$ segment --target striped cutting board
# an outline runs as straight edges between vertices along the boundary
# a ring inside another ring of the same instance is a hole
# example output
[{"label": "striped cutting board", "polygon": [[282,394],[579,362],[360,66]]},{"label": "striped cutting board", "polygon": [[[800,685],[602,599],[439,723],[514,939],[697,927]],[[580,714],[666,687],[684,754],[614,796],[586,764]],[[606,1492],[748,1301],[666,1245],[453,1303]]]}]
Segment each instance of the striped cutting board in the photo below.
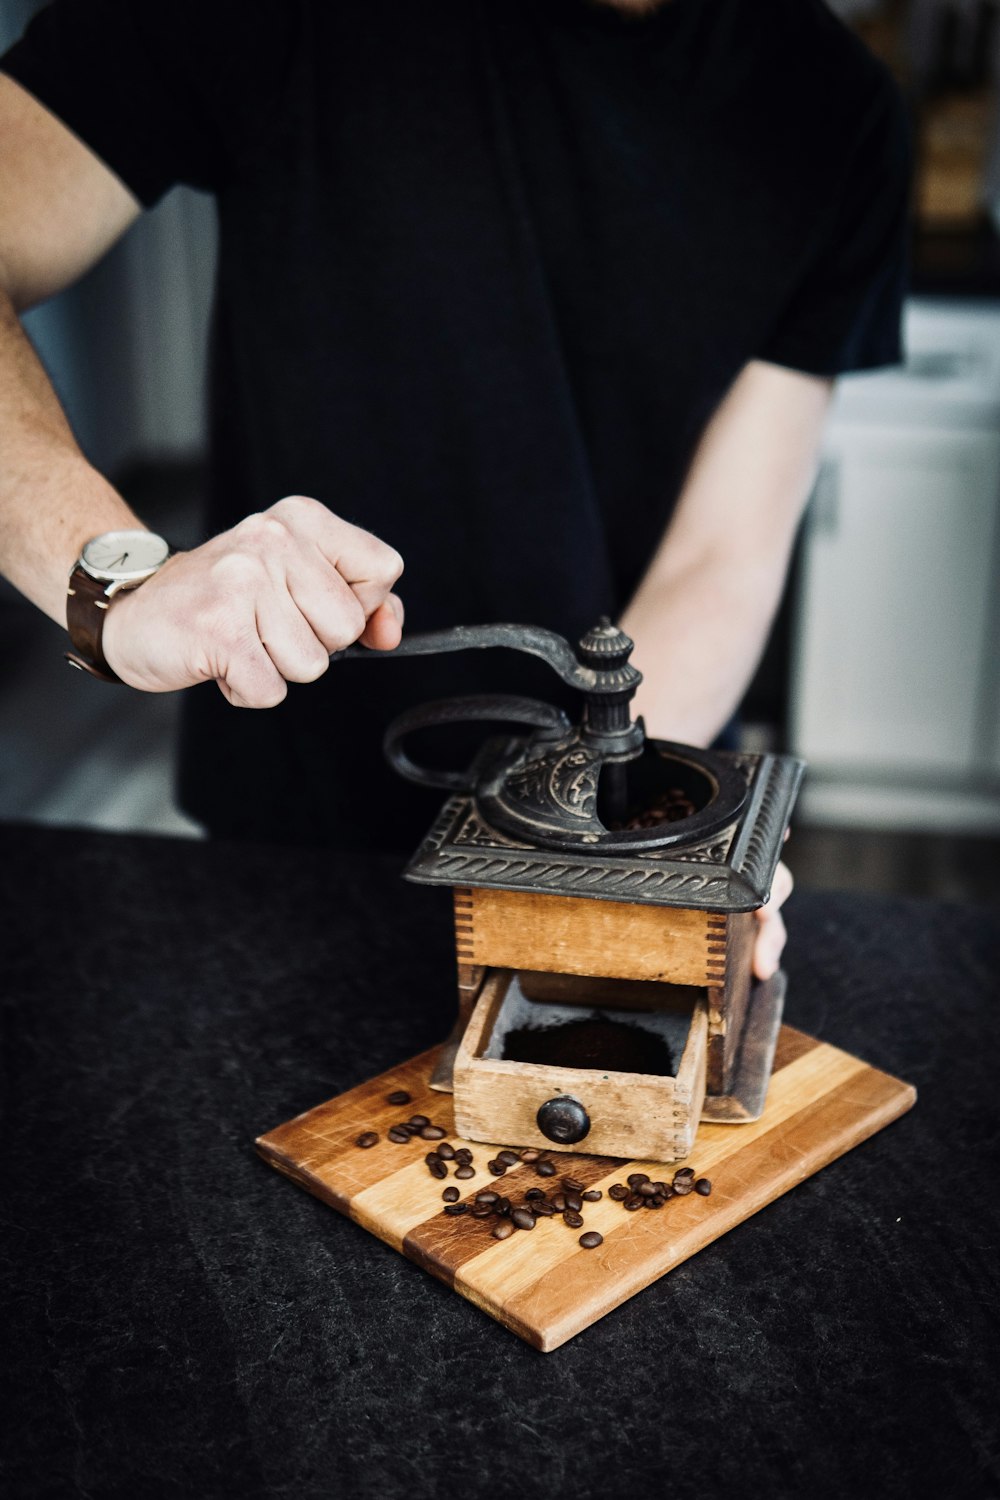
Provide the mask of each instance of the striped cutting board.
[{"label": "striped cutting board", "polygon": [[[915,1088],[835,1048],[783,1026],[764,1116],[755,1123],[737,1126],[702,1124],[688,1164],[713,1181],[713,1195],[673,1198],[660,1211],[627,1212],[606,1194],[609,1186],[637,1169],[670,1180],[674,1167],[554,1151],[557,1177],[541,1179],[529,1165],[517,1166],[498,1181],[485,1165],[506,1142],[491,1146],[462,1141],[454,1134],[451,1096],[430,1091],[429,1082],[439,1049],[435,1048],[267,1133],[256,1142],[260,1154],[274,1167],[420,1265],[541,1351],[554,1349],[736,1225],[906,1112],[916,1100]],[[556,1216],[500,1242],[491,1237],[493,1221],[443,1215],[442,1189],[449,1183],[432,1178],[422,1158],[434,1145],[418,1138],[399,1146],[386,1139],[387,1128],[419,1111],[446,1128],[452,1145],[468,1144],[474,1153],[475,1177],[456,1184],[467,1199],[488,1186],[519,1202],[528,1186],[556,1189],[560,1175],[569,1174],[605,1191],[600,1202],[584,1205],[585,1229],[602,1233],[604,1245],[589,1251],[578,1246],[579,1234]],[[380,1132],[380,1142],[370,1150],[356,1147],[356,1136],[368,1129]],[[387,1094],[405,1088],[413,1099],[403,1107],[387,1104]]]}]

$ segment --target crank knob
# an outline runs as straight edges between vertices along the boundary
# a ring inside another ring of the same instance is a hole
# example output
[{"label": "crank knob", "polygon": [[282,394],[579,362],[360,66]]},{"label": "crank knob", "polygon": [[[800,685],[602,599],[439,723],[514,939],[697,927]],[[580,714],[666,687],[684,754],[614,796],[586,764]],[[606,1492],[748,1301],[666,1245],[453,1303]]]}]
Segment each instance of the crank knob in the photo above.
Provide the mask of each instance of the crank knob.
[{"label": "crank knob", "polygon": [[561,1144],[574,1144],[582,1140],[591,1130],[591,1121],[583,1105],[576,1099],[566,1096],[558,1096],[549,1100],[540,1107],[536,1116],[536,1122],[540,1130],[548,1139]]}]

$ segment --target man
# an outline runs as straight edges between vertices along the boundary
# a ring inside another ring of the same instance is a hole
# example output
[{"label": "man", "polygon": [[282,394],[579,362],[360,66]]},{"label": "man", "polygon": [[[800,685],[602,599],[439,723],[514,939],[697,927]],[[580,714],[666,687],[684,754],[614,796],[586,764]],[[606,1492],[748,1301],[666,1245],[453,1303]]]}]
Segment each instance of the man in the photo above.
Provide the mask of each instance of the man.
[{"label": "man", "polygon": [[[897,360],[906,188],[905,130],[889,79],[818,0],[608,0],[378,0],[332,6],[315,0],[177,0],[57,0],[4,61],[0,89],[0,375],[2,564],[9,578],[55,619],[65,621],[66,577],[89,537],[142,523],[79,452],[15,314],[79,277],[175,181],[215,193],[222,234],[213,346],[211,541],[169,562],[106,612],[105,660],[127,684],[153,692],[188,687],[182,783],[184,805],[216,832],[368,846],[413,843],[430,810],[380,766],[381,727],[402,705],[483,685],[467,658],[327,665],[328,653],[356,639],[389,653],[400,637],[403,609],[393,590],[405,560],[410,627],[522,619],[577,636],[603,612],[620,617],[646,678],[637,705],[654,735],[708,744],[733,713],[765,640],[812,475],[833,376]],[[791,885],[783,870],[757,945],[757,973],[773,971],[785,936],[776,910]],[[552,682],[517,664],[493,667],[489,685],[552,695]],[[222,701],[271,713],[236,715]]]}]

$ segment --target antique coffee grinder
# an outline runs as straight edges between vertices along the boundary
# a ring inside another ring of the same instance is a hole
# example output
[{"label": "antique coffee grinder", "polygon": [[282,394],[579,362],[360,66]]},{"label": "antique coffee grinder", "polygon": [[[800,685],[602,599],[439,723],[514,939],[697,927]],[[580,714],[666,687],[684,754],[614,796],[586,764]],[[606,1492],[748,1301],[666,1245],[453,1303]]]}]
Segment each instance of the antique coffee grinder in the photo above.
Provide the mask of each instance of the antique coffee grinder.
[{"label": "antique coffee grinder", "polygon": [[[642,675],[629,663],[632,641],[605,618],[573,648],[564,638],[543,629],[502,624],[409,635],[392,656],[504,646],[540,657],[582,696],[582,717],[575,726],[561,709],[539,700],[503,695],[462,697],[426,704],[398,717],[387,731],[384,751],[402,776],[452,793],[405,872],[410,880],[453,887],[460,1018],[432,1083],[453,1093],[456,1130],[467,1139],[662,1161],[682,1159],[690,1152],[699,1120],[740,1124],[762,1114],[783,1004],[784,975],[759,983],[750,974],[756,909],[766,903],[804,764],[784,755],[711,752],[647,737],[629,707]],[[441,771],[420,766],[405,744],[416,730],[472,720],[511,724],[511,731],[487,738],[467,771]],[[353,647],[345,655],[377,659],[377,654]]]}]

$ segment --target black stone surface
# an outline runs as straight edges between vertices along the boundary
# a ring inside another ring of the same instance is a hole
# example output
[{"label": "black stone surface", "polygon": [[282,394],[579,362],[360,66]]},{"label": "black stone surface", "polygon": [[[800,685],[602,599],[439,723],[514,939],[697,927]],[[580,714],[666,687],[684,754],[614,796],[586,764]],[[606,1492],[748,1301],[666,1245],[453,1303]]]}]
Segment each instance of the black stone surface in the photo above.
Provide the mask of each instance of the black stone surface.
[{"label": "black stone surface", "polygon": [[4,1378],[0,1494],[20,1497],[282,1497],[726,1495],[836,1497],[935,1495],[954,1500],[999,1494],[998,1468],[997,917],[986,910],[842,895],[797,895],[790,908],[788,1020],[917,1084],[918,1108],[549,1356],[538,1354],[392,1251],[262,1165],[251,1148],[255,1135],[439,1039],[453,1019],[448,898],[401,884],[391,863],[279,850],[4,827],[0,871],[4,1108],[2,1173]]}]

